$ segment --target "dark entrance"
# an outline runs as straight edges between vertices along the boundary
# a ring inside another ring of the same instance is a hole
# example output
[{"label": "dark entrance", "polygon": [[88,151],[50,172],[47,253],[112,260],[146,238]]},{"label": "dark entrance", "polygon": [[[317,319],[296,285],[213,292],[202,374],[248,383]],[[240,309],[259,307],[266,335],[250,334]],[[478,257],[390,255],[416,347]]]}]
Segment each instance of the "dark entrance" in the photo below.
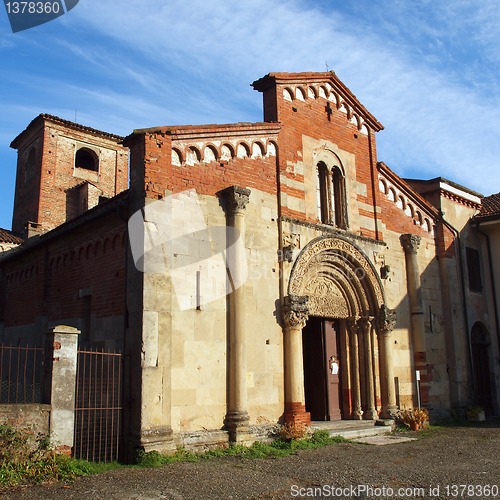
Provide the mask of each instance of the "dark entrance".
[{"label": "dark entrance", "polygon": [[487,333],[480,323],[475,323],[471,333],[472,353],[474,372],[475,398],[478,405],[483,407],[487,415],[493,415],[493,404],[490,377],[488,354],[489,343]]},{"label": "dark entrance", "polygon": [[304,382],[306,406],[306,411],[311,412],[311,419],[315,421],[338,420],[342,419],[340,399],[341,392],[340,371],[339,324],[338,320],[326,320],[322,318],[310,317],[303,331]]}]

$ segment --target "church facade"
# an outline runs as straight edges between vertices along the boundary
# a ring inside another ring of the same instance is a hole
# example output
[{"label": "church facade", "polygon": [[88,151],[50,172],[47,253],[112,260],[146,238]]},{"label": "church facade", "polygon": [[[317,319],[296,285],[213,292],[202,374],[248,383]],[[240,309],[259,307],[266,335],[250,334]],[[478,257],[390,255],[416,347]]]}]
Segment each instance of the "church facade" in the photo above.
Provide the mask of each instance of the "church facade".
[{"label": "church facade", "polygon": [[272,73],[252,84],[264,97],[264,122],[222,125],[169,126],[135,130],[125,139],[43,114],[11,143],[19,152],[13,232],[24,232],[26,243],[1,257],[0,333],[4,338],[36,343],[47,327],[62,323],[81,329],[81,344],[122,349],[128,358],[125,383],[126,439],[131,446],[168,451],[192,438],[207,444],[254,441],[276,423],[350,419],[374,420],[391,418],[399,408],[416,407],[418,397],[435,417],[462,410],[479,399],[490,414],[497,413],[500,382],[497,302],[494,260],[481,230],[482,195],[440,177],[429,181],[404,180],[377,159],[375,134],[384,128],[333,73]]}]

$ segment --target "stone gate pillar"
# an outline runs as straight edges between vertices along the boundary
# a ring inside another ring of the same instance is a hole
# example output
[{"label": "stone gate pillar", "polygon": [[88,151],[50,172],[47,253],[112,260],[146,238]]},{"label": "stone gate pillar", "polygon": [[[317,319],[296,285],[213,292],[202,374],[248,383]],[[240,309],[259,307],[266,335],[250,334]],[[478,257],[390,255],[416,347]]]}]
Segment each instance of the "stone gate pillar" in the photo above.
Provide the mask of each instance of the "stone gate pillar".
[{"label": "stone gate pillar", "polygon": [[387,308],[383,304],[378,318],[379,348],[379,352],[381,396],[382,403],[381,418],[386,419],[391,419],[397,411],[394,376],[393,361],[392,332],[396,324],[396,311]]},{"label": "stone gate pillar", "polygon": [[[245,285],[244,284],[229,292],[229,397],[228,412],[226,416],[226,426],[228,430],[230,440],[234,442],[246,442],[253,441],[253,437],[248,430],[248,420],[249,422],[247,395],[247,362],[245,328]],[[232,285],[243,275],[242,268],[246,268],[245,245],[245,221],[244,210],[249,201],[251,190],[236,186],[232,186],[224,191],[227,207],[228,226],[236,229],[240,236],[240,242],[231,246],[227,254],[233,276],[230,280]]]},{"label": "stone gate pillar", "polygon": [[302,297],[292,295],[285,297],[285,302],[282,308],[283,325],[284,329],[285,373],[285,423],[302,423],[306,425],[310,425],[311,421],[310,413],[306,412],[305,403],[303,359],[302,340],[302,331],[308,318],[308,308],[306,303],[309,297]]},{"label": "stone gate pillar", "polygon": [[60,325],[49,329],[46,333],[45,365],[44,369],[45,373],[44,401],[51,404],[50,425],[50,443],[58,451],[70,455],[74,442],[75,398],[76,388],[78,336],[81,331],[72,327]]}]

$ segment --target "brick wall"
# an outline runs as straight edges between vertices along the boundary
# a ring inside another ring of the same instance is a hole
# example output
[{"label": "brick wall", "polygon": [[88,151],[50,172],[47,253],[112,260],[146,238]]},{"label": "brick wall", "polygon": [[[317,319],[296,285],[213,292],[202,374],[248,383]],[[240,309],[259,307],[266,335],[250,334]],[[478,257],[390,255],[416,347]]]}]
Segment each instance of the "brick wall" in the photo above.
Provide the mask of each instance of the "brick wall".
[{"label": "brick wall", "polygon": [[104,318],[124,315],[124,305],[126,228],[125,223],[118,215],[116,207],[107,211],[101,206],[93,210],[104,211],[101,216],[81,226],[65,228],[56,238],[41,238],[38,244],[0,265],[0,276],[2,283],[0,294],[0,319],[4,320],[6,329],[22,325],[32,325],[41,317],[45,318],[49,323],[72,318],[83,318],[84,306],[79,291],[83,289],[92,289],[91,313],[97,318]]},{"label": "brick wall", "polygon": [[[131,192],[137,195],[155,199],[162,198],[166,191],[177,192],[195,188],[198,194],[215,196],[218,192],[229,186],[236,185],[251,189],[255,188],[270,194],[277,194],[276,167],[276,137],[280,126],[263,124],[237,124],[229,126],[211,126],[189,127],[189,134],[183,129],[174,127],[159,129],[153,132],[147,131],[131,136],[125,140],[125,144],[131,147]],[[258,142],[264,151],[258,154],[253,154],[253,147]],[[224,147],[231,149],[231,158],[224,157]],[[239,156],[242,147],[249,151],[244,158]],[[206,153],[207,149],[211,151],[209,158]],[[173,161],[174,154],[180,161]]]},{"label": "brick wall", "polygon": [[[13,143],[12,147],[18,148],[18,160],[13,222],[13,231],[21,232],[27,220],[43,224],[43,230],[50,230],[80,214],[80,190],[76,187],[85,182],[89,182],[97,187],[105,198],[110,198],[128,188],[128,150],[118,144],[118,137],[105,134],[57,119],[53,120],[38,117]],[[89,147],[99,159],[99,171],[97,172],[75,167],[75,154],[80,147]],[[34,165],[27,165],[29,153],[32,147],[36,147],[36,161]]]},{"label": "brick wall", "polygon": [[[314,205],[316,201],[306,192],[315,190],[315,175],[311,172],[301,171],[302,166],[314,159],[308,157],[304,147],[304,137],[314,138],[318,143],[317,148],[329,149],[329,144],[333,144],[340,150],[354,157],[355,166],[351,172],[345,172],[346,182],[350,183],[354,203],[347,200],[352,222],[356,220],[356,224],[348,224],[351,230],[368,237],[378,238],[376,226],[373,222],[377,216],[373,205],[377,202],[378,193],[372,189],[374,181],[373,166],[376,162],[376,150],[374,133],[382,127],[357,101],[348,90],[338,88],[337,79],[328,74],[296,75],[278,74],[276,79],[266,77],[253,85],[259,90],[263,91],[265,121],[279,121],[282,125],[279,140],[279,172],[284,182],[281,186],[282,191],[303,202],[304,211],[290,204],[286,198],[281,197],[281,214],[311,222],[319,222]],[[365,226],[359,215],[370,218],[370,222]],[[362,184],[367,187],[358,191],[356,183]],[[290,183],[295,185],[294,193],[290,192]],[[363,211],[358,210],[358,202]]]},{"label": "brick wall", "polygon": [[35,438],[49,435],[50,405],[34,404],[24,404],[22,405],[0,405],[0,425],[7,425],[14,428],[17,431],[25,432]]}]

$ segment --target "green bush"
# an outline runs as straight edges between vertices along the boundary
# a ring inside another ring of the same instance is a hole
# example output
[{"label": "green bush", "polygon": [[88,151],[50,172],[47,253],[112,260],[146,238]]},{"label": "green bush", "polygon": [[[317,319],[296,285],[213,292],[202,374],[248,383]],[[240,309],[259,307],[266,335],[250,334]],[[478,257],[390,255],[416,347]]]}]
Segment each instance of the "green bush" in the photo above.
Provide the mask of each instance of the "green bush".
[{"label": "green bush", "polygon": [[35,484],[48,481],[72,480],[79,476],[90,475],[121,466],[117,463],[105,464],[90,463],[82,460],[71,459],[65,456],[58,455],[50,448],[48,437],[35,438],[26,432],[17,431],[11,427],[4,425],[0,425],[0,487],[13,486],[19,484]]}]

